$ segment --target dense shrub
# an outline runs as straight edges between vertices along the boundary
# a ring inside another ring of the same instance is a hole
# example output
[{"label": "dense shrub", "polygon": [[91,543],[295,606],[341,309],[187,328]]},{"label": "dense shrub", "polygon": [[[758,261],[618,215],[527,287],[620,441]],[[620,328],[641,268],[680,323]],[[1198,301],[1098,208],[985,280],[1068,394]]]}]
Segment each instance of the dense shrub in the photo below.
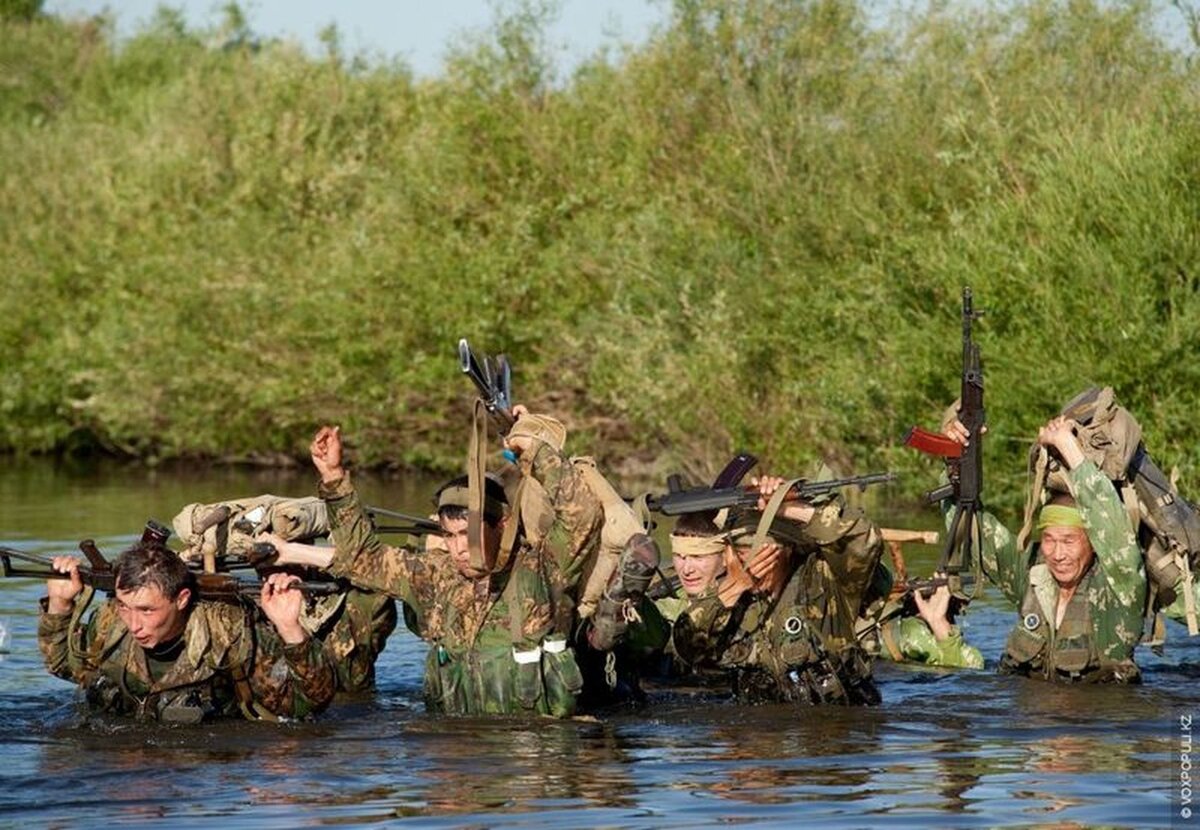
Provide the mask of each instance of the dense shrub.
[{"label": "dense shrub", "polygon": [[989,382],[989,492],[1011,506],[1028,439],[1061,402],[1089,383],[1110,383],[1141,419],[1154,453],[1200,487],[1197,344],[1200,328],[1200,123],[1194,62],[1155,35],[1155,9],[1138,2],[1032,0],[985,10],[938,4],[902,19],[873,24],[856,0],[676,0],[670,20],[648,43],[558,77],[543,45],[544,14],[526,6],[453,54],[438,78],[416,80],[404,66],[345,58],[331,33],[323,58],[252,37],[236,10],[214,31],[191,31],[170,11],[118,47],[107,23],[8,14],[0,23],[0,448],[26,453],[91,448],[145,456],[301,456],[315,422],[341,421],[361,462],[447,468],[460,465],[470,390],[455,368],[456,338],[513,356],[521,399],[561,414],[575,430],[577,447],[628,473],[708,472],[739,446],[757,451],[777,471],[803,471],[819,456],[848,471],[887,466],[910,474],[906,492],[915,493],[936,471],[898,444],[910,423],[933,426],[957,390],[960,289],[969,283],[988,314],[978,327]]}]

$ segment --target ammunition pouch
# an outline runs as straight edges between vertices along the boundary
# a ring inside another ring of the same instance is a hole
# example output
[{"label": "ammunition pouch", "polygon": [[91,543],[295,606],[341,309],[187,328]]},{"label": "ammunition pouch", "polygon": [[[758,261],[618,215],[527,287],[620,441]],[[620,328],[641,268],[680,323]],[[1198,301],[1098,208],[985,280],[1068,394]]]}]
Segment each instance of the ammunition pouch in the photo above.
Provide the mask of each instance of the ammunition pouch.
[{"label": "ammunition pouch", "polygon": [[431,648],[426,660],[424,690],[426,705],[431,712],[463,715],[480,714],[548,714],[559,718],[575,714],[578,698],[583,686],[583,678],[572,649],[562,637],[549,637],[533,649],[510,648],[505,652],[472,653],[459,660],[437,645]]}]

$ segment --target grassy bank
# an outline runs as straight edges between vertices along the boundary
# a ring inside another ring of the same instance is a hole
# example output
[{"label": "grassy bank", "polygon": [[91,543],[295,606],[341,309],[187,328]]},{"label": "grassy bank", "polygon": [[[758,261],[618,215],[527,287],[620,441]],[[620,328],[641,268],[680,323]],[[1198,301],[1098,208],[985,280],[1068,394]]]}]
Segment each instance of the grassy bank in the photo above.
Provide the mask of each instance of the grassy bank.
[{"label": "grassy bank", "polygon": [[987,455],[991,493],[1011,505],[1028,439],[1063,400],[1090,383],[1110,383],[1140,418],[1153,452],[1200,489],[1198,326],[1200,322],[1200,110],[1194,61],[1156,39],[1153,7],[1141,3],[1025,2],[980,12],[943,5],[874,27],[853,0],[677,0],[670,23],[644,46],[557,78],[542,43],[540,14],[521,10],[454,54],[440,77],[416,81],[406,69],[330,53],[315,59],[285,44],[258,43],[235,14],[216,31],[191,31],[170,13],[119,47],[102,24],[42,18],[0,24],[0,448],[25,453],[95,448],[157,459],[189,454],[226,458],[303,456],[314,423],[341,422],[361,463],[444,469],[460,465],[471,391],[454,362],[457,337],[513,357],[519,398],[560,414],[575,431],[575,447],[631,474],[710,470],[740,446],[758,452],[777,470],[800,471],[822,456],[844,469],[897,468],[915,493],[935,472],[898,444],[910,423],[933,426],[957,390],[960,290],[969,283],[989,313],[980,325],[993,433]]}]

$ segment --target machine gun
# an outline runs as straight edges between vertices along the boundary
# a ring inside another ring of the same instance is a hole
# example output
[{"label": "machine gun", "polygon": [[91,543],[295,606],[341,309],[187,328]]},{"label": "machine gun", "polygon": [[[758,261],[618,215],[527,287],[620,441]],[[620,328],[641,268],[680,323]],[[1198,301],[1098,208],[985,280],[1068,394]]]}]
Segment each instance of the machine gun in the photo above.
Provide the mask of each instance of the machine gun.
[{"label": "machine gun", "polygon": [[476,356],[465,337],[458,342],[459,361],[462,372],[467,375],[475,385],[486,409],[496,422],[502,434],[506,434],[516,421],[512,413],[511,378],[511,366],[506,356],[502,354],[494,357],[484,355],[482,363]]},{"label": "machine gun", "polygon": [[950,497],[954,502],[954,510],[937,572],[952,576],[960,575],[971,561],[980,561],[982,550],[982,446],[981,437],[986,422],[983,397],[984,383],[979,345],[972,340],[972,323],[984,313],[973,308],[971,288],[963,289],[962,312],[962,361],[960,403],[958,418],[969,433],[968,442],[965,447],[945,436],[914,426],[905,438],[905,444],[921,452],[941,457],[946,460],[949,483],[926,493],[928,503],[938,503]]},{"label": "machine gun", "polygon": [[[692,513],[717,511],[727,508],[752,508],[757,505],[760,497],[758,488],[750,486],[707,487],[683,489],[677,475],[668,478],[669,493],[647,496],[646,503],[650,510],[670,516]],[[790,489],[784,501],[808,501],[846,487],[856,487],[863,490],[872,485],[890,482],[897,478],[896,473],[886,472],[853,477],[819,481],[799,480]]]}]

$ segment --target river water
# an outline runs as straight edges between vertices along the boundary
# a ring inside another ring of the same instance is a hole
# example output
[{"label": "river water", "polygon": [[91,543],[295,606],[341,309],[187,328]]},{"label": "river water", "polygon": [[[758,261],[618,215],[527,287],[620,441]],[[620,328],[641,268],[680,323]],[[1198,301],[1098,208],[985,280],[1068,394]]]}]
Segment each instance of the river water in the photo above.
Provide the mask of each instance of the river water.
[{"label": "river water", "polygon": [[[1132,688],[1062,688],[994,675],[995,663],[1015,614],[991,588],[964,619],[966,635],[989,659],[985,671],[930,671],[877,662],[876,673],[885,703],[873,709],[739,707],[721,699],[655,695],[649,707],[594,720],[476,720],[426,716],[419,698],[423,644],[400,626],[380,660],[376,694],[339,702],[315,723],[276,725],[230,722],[194,727],[162,727],[83,720],[70,685],[45,673],[36,646],[36,602],[44,586],[28,580],[0,580],[0,827],[76,827],[121,824],[238,828],[404,824],[426,827],[792,827],[1193,827],[1180,778],[1190,773],[1188,723],[1199,714],[1200,642],[1172,623],[1166,655],[1140,654],[1146,683]],[[316,483],[308,473],[219,469],[157,471],[111,465],[89,468],[9,462],[0,471],[0,543],[37,553],[70,552],[86,536],[112,554],[133,540],[148,517],[168,521],[183,504],[261,493],[309,495]],[[364,479],[359,484],[369,504],[427,513],[431,481]],[[932,528],[933,513],[883,512],[883,524]],[[910,548],[911,572],[927,574],[936,551]]]}]

